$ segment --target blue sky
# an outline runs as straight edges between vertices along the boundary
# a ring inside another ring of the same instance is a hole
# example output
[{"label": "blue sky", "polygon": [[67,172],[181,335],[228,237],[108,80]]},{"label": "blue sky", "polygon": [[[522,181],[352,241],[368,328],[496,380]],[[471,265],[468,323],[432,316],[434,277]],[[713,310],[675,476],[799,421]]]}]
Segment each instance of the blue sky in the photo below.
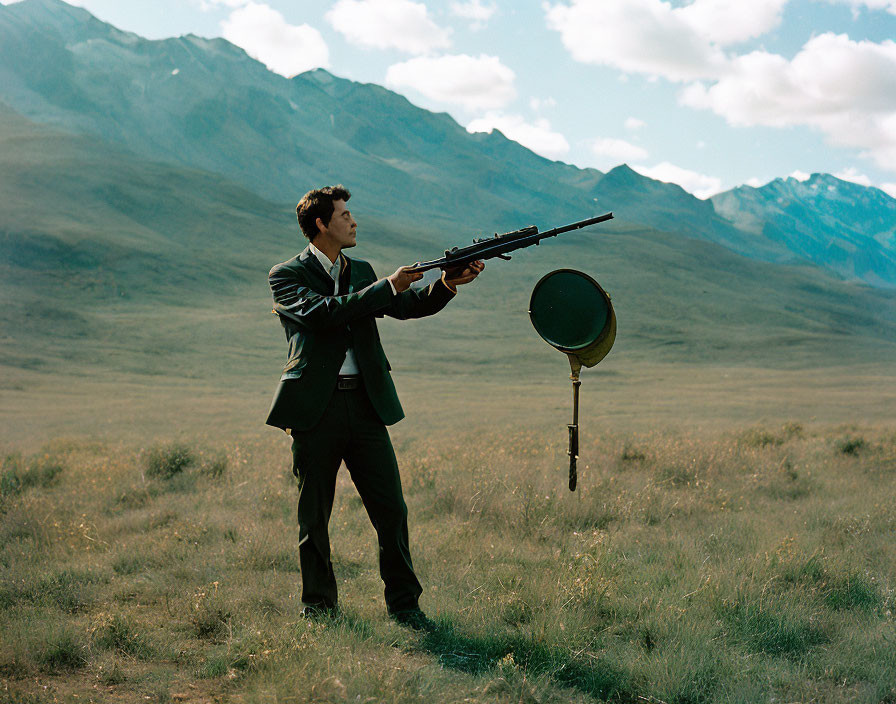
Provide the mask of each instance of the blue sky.
[{"label": "blue sky", "polygon": [[896,0],[697,0],[669,3],[662,0],[553,0],[519,3],[502,0],[79,0],[75,3],[120,28],[154,39],[191,33],[225,37],[284,76],[321,66],[345,78],[385,85],[427,109],[447,112],[468,129],[486,131],[494,127],[546,157],[605,170],[624,162],[650,176],[677,183],[701,197],[745,183],[759,185],[777,177],[823,171],[896,193]]}]

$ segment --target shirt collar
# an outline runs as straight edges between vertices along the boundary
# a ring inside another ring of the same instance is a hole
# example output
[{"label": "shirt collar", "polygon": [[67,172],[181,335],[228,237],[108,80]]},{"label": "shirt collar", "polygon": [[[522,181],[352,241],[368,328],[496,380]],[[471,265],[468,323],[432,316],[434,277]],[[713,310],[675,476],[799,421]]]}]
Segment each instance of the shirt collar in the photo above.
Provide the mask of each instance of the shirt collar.
[{"label": "shirt collar", "polygon": [[316,257],[325,271],[335,280],[337,279],[341,268],[341,255],[337,255],[337,258],[335,262],[330,261],[326,254],[309,242],[309,247],[311,251]]}]

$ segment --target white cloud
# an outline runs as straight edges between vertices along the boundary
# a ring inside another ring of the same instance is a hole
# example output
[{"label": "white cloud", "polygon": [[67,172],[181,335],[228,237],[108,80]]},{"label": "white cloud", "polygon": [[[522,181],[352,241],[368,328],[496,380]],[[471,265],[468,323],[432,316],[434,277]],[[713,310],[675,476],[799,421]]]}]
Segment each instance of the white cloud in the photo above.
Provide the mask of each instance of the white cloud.
[{"label": "white cloud", "polygon": [[892,183],[889,182],[880,184],[879,188],[896,200],[896,182]]},{"label": "white cloud", "polygon": [[438,27],[429,16],[426,5],[408,0],[338,0],[325,15],[330,24],[350,42],[379,49],[394,49],[410,54],[426,54],[434,50],[451,46],[450,30]]},{"label": "white cloud", "polygon": [[565,137],[552,129],[549,122],[544,119],[538,119],[533,122],[528,122],[521,116],[512,114],[490,113],[484,117],[473,120],[468,124],[466,129],[470,132],[490,132],[494,129],[498,129],[507,137],[517,142],[538,154],[550,159],[559,159],[569,152],[570,146]]},{"label": "white cloud", "polygon": [[634,117],[629,117],[625,120],[624,125],[626,129],[632,131],[640,129],[646,126],[646,122],[638,118]]},{"label": "white cloud", "polygon": [[682,91],[679,101],[691,107],[709,109],[725,118],[731,125],[744,126],[759,125],[774,126],[805,125],[814,127],[826,134],[832,143],[862,149],[862,156],[873,159],[880,167],[896,172],[896,42],[853,41],[847,36],[827,33],[811,38],[792,60],[762,51],[756,51],[733,59],[726,75],[711,86],[695,82]]},{"label": "white cloud", "polygon": [[517,96],[514,86],[515,74],[495,56],[481,55],[477,57],[462,54],[441,56],[436,58],[419,57],[388,67],[384,83],[389,87],[395,89],[411,88],[433,100],[460,105],[469,110],[494,109],[504,107]]},{"label": "white cloud", "polygon": [[746,181],[745,184],[754,188],[759,188],[767,182],[762,180],[757,177],[751,177]]},{"label": "white cloud", "polygon": [[552,96],[545,99],[540,99],[536,97],[530,98],[529,105],[532,110],[536,112],[546,108],[553,108],[557,106],[557,102]]},{"label": "white cloud", "polygon": [[493,4],[484,5],[480,0],[468,0],[464,2],[452,1],[449,8],[452,14],[471,21],[471,28],[475,30],[481,29],[495,13],[497,10],[497,6]]},{"label": "white cloud", "polygon": [[705,199],[724,190],[721,179],[682,168],[668,162],[663,162],[651,167],[635,165],[631,167],[643,175],[656,180],[677,184],[694,195],[698,198]]},{"label": "white cloud", "polygon": [[854,167],[849,167],[833,174],[837,178],[864,186],[868,187],[873,185],[871,179],[866,175],[860,172]]},{"label": "white cloud", "polygon": [[612,166],[625,162],[639,161],[647,158],[650,153],[644,148],[621,139],[609,138],[596,138],[587,141],[587,145],[592,153],[599,158],[601,167]]},{"label": "white cloud", "polygon": [[724,62],[724,56],[720,50],[711,46],[703,37],[666,3],[659,0],[604,0],[597,2],[586,0],[571,0],[571,4],[547,5],[547,23],[549,28],[559,32],[564,45],[574,59],[581,62],[612,66],[627,72],[661,75],[674,80],[686,80],[716,76]]},{"label": "white cloud", "polygon": [[222,6],[233,8],[237,8],[246,5],[251,0],[198,0],[200,9],[204,11],[209,11]]},{"label": "white cloud", "polygon": [[782,9],[788,0],[697,0],[679,8],[661,0],[568,0],[554,5],[546,5],[547,27],[559,32],[566,49],[577,61],[617,67],[623,71],[664,77],[678,81],[717,77],[724,72],[727,59],[721,47],[760,36],[780,24]]},{"label": "white cloud", "polygon": [[789,177],[801,182],[807,181],[811,175],[807,173],[800,170],[795,170],[789,174]]},{"label": "white cloud", "polygon": [[721,45],[734,44],[761,36],[780,24],[782,17],[782,10],[789,0],[695,0],[694,2],[671,11],[685,20],[687,24],[708,41]]},{"label": "white cloud", "polygon": [[246,50],[249,55],[265,64],[270,69],[287,77],[315,68],[329,66],[329,52],[325,41],[317,30],[306,24],[290,25],[281,14],[266,4],[249,2],[243,6],[233,11],[228,18],[221,23],[223,37]]},{"label": "white cloud", "polygon": [[846,4],[852,7],[854,15],[858,14],[859,10],[863,8],[871,10],[885,10],[892,14],[896,14],[896,0],[826,0],[831,4]]},{"label": "white cloud", "polygon": [[[760,50],[741,55],[727,54],[724,48],[760,36],[779,25],[786,0],[698,0],[676,7],[664,0],[562,0],[545,6],[548,28],[558,31],[569,53],[578,61],[615,67],[625,72],[644,74],[649,78],[664,77],[673,81],[694,81],[679,94],[680,103],[695,108],[710,109],[735,126],[810,126],[823,132],[832,144],[858,149],[861,156],[872,160],[881,168],[896,172],[896,41],[854,41],[844,34],[823,33],[810,39],[792,59]],[[892,10],[896,0],[838,0],[856,6]]]}]

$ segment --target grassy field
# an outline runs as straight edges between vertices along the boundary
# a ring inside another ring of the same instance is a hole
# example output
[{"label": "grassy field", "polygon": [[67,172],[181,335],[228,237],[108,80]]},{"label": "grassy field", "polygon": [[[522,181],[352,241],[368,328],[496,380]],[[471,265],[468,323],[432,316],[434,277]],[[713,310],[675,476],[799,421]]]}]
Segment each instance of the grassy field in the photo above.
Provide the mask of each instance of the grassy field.
[{"label": "grassy field", "polygon": [[[497,412],[494,424],[463,431],[464,403],[454,398],[443,421],[456,435],[426,436],[426,392],[405,381],[406,405],[415,414],[394,431],[410,511],[412,551],[425,591],[421,604],[439,625],[427,636],[402,629],[385,618],[373,530],[346,472],[341,473],[331,531],[343,616],[329,624],[298,619],[300,578],[296,560],[295,489],[287,464],[288,440],[275,432],[240,436],[186,431],[119,440],[86,438],[84,433],[35,445],[7,438],[0,487],[0,701],[318,702],[888,702],[896,701],[896,508],[896,427],[879,419],[846,426],[803,416],[760,423],[719,422],[639,425],[601,416],[595,391],[583,421],[579,492],[566,490],[565,437],[566,389],[542,394],[542,422],[512,426]],[[698,387],[680,397],[688,402],[705,393]]]},{"label": "grassy field", "polygon": [[[234,151],[254,130],[206,143],[211,161],[242,179],[260,164],[277,204],[214,174],[146,159],[90,137],[76,137],[27,121],[0,105],[0,702],[896,702],[896,293],[843,281],[808,266],[777,266],[690,237],[728,231],[710,217],[707,204],[646,181],[603,198],[619,219],[494,263],[472,288],[434,319],[380,325],[408,419],[393,429],[410,512],[413,559],[425,588],[422,605],[438,621],[436,632],[421,635],[386,619],[374,533],[346,475],[341,476],[331,530],[343,615],[330,624],[299,619],[294,483],[284,434],[262,425],[285,355],[283,331],[271,314],[266,271],[303,248],[292,210],[301,182],[317,181],[312,152],[278,170],[252,149],[250,172],[232,172]],[[582,176],[517,150],[497,134],[477,142],[442,115],[401,135],[399,151],[383,139],[381,110],[372,128],[352,117],[351,100],[319,113],[375,135],[376,149],[323,145],[355,165],[340,178],[358,191],[352,207],[361,222],[361,246],[351,254],[369,260],[381,275],[496,229],[553,225],[592,214],[591,187]],[[602,282],[614,299],[620,329],[613,353],[596,370],[587,370],[582,388],[582,435],[579,492],[566,489],[565,426],[571,413],[567,361],[536,336],[526,310],[533,285],[552,268],[583,268]],[[443,169],[449,179],[411,176],[371,179],[384,166],[378,154],[429,158],[443,139],[418,138],[418,127],[464,145]],[[583,200],[549,195],[572,179]],[[471,198],[477,178],[489,188]],[[675,232],[638,224],[645,218]]]}]

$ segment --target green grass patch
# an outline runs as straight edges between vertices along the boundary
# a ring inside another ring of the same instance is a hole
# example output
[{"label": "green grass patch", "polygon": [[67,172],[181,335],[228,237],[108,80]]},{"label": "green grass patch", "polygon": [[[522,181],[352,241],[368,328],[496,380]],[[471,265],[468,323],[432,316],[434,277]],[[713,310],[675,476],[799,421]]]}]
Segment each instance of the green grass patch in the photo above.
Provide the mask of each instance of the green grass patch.
[{"label": "green grass patch", "polygon": [[548,645],[517,635],[496,634],[491,636],[474,636],[462,634],[451,623],[440,621],[434,631],[426,634],[418,648],[436,656],[442,666],[471,674],[481,674],[497,669],[518,669],[530,676],[545,676],[557,683],[602,699],[623,700],[636,698],[631,675],[607,659],[599,658],[583,659],[563,647]]},{"label": "green grass patch", "polygon": [[632,445],[626,444],[621,454],[621,461],[627,462],[642,461],[646,459],[646,453],[642,450]]},{"label": "green grass patch", "polygon": [[44,696],[28,692],[16,691],[13,689],[4,691],[4,704],[48,704],[49,700]]},{"label": "green grass patch", "polygon": [[100,649],[133,656],[139,659],[147,659],[153,656],[154,652],[145,635],[141,633],[122,615],[114,615],[96,628],[92,635],[92,644]]},{"label": "green grass patch", "polygon": [[128,675],[120,660],[120,656],[114,653],[104,653],[96,658],[91,667],[100,683],[107,686],[113,686],[122,684],[128,680]]},{"label": "green grass patch", "polygon": [[95,573],[66,569],[55,573],[34,578],[24,578],[19,581],[10,581],[0,587],[0,609],[8,609],[20,604],[27,604],[51,606],[72,614],[81,611],[93,603],[95,599],[95,586],[104,580]]},{"label": "green grass patch", "polygon": [[107,510],[112,513],[143,508],[148,505],[151,501],[162,493],[161,488],[153,484],[148,484],[144,486],[131,487],[120,491],[115,494],[110,502]]},{"label": "green grass patch", "polygon": [[13,496],[33,487],[47,488],[56,483],[59,477],[66,469],[65,463],[59,459],[46,455],[26,461],[19,455],[9,455],[4,459],[0,473],[0,497]]},{"label": "green grass patch", "polygon": [[176,443],[152,448],[144,456],[144,467],[146,476],[151,478],[170,479],[196,463],[197,459],[195,453],[185,445]]},{"label": "green grass patch", "polygon": [[794,594],[794,598],[807,598],[810,591],[821,595],[823,604],[834,610],[841,611],[852,610],[873,611],[882,607],[886,601],[874,577],[869,574],[845,567],[827,558],[820,552],[815,552],[807,558],[800,555],[787,556],[777,564],[777,571],[783,579],[784,584],[798,590]]},{"label": "green grass patch", "polygon": [[687,467],[676,465],[663,467],[658,474],[660,481],[668,483],[675,487],[682,487],[690,485],[696,481],[696,475],[693,470]]},{"label": "green grass patch", "polygon": [[839,453],[846,455],[855,456],[866,450],[868,446],[867,442],[863,437],[857,436],[849,436],[839,440],[836,444],[836,448]]},{"label": "green grass patch", "polygon": [[806,606],[795,604],[796,600],[791,595],[757,594],[741,597],[725,605],[721,614],[734,637],[756,652],[776,656],[801,657],[815,647],[828,642],[830,638],[825,628]]},{"label": "green grass patch", "polygon": [[765,428],[751,428],[740,435],[739,442],[745,446],[762,448],[780,446],[793,439],[804,438],[804,429],[802,424],[792,421],[784,424],[778,429],[772,430]]},{"label": "green grass patch", "polygon": [[[294,573],[299,571],[298,558],[298,552],[296,548],[279,548],[275,546],[254,544],[246,547],[244,564],[251,569],[259,571],[275,570],[282,572],[290,572]],[[347,565],[348,570],[352,568]]]},{"label": "green grass patch", "polygon": [[114,572],[118,575],[130,575],[144,573],[158,565],[158,559],[151,555],[136,553],[125,553],[116,557],[113,561],[111,566]]},{"label": "green grass patch", "polygon": [[54,673],[61,673],[82,668],[88,663],[88,649],[84,637],[72,629],[64,626],[57,631],[53,631],[33,646],[32,658],[45,670]]},{"label": "green grass patch", "polygon": [[205,660],[197,670],[196,676],[201,679],[212,679],[222,677],[228,674],[234,664],[234,659],[227,654],[212,656]]},{"label": "green grass patch", "polygon": [[199,470],[200,474],[211,479],[219,479],[225,475],[228,465],[228,461],[226,455],[220,454],[202,458],[200,463]]},{"label": "green grass patch", "polygon": [[753,429],[742,434],[741,441],[744,445],[752,447],[759,447],[778,446],[784,444],[785,438],[781,434],[762,429]]},{"label": "green grass patch", "polygon": [[826,585],[824,592],[824,601],[827,606],[836,610],[850,610],[873,611],[882,607],[884,600],[879,588],[868,575],[855,573],[836,578]]},{"label": "green grass patch", "polygon": [[195,609],[190,618],[193,634],[196,638],[218,642],[229,634],[232,616],[230,611],[221,606],[204,602]]}]

